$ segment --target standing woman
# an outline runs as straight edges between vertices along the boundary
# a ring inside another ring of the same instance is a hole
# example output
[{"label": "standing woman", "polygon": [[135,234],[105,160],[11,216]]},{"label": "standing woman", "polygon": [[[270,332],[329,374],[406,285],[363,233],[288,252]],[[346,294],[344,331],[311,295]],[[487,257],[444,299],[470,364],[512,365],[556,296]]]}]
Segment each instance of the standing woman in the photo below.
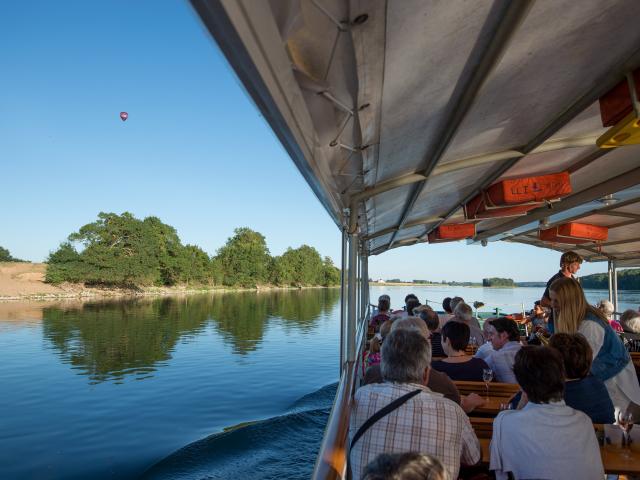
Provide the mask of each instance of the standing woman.
[{"label": "standing woman", "polygon": [[585,336],[593,351],[593,362],[591,368],[591,373],[604,382],[613,403],[616,411],[626,412],[631,402],[640,405],[640,386],[631,359],[622,342],[612,328],[602,312],[588,304],[581,288],[577,281],[568,277],[555,280],[549,288],[549,294],[556,321],[556,332],[573,334],[577,332]]}]

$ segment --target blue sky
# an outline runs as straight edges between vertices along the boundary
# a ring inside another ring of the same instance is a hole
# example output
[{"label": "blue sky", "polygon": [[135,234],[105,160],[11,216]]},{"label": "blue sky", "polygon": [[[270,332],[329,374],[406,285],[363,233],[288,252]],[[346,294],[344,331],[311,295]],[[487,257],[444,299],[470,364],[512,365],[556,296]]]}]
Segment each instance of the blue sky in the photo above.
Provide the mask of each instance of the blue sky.
[{"label": "blue sky", "polygon": [[[40,262],[71,232],[94,220],[99,211],[117,212],[129,211],[139,217],[155,215],[176,228],[183,242],[199,245],[212,255],[239,226],[248,226],[264,234],[272,254],[280,254],[289,246],[312,245],[339,264],[340,240],[339,232],[289,159],[186,1],[113,1],[106,2],[64,1],[7,2],[0,17],[0,53],[3,60],[3,73],[0,77],[0,206],[0,244],[18,257]],[[520,280],[544,280],[557,271],[558,253],[524,246],[491,244],[485,248],[455,244],[401,248],[369,260],[372,277],[443,280],[478,280],[486,276],[505,276]],[[604,264],[584,265],[583,273],[606,271]],[[126,123],[119,119],[120,110],[130,113]]]}]

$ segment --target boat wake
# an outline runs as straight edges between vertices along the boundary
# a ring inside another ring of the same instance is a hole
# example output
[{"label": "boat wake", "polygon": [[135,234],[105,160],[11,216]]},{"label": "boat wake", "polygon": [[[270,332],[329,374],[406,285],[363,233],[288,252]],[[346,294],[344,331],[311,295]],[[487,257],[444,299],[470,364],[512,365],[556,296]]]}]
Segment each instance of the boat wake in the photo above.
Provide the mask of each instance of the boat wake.
[{"label": "boat wake", "polygon": [[305,479],[310,477],[338,384],[331,384],[296,401],[286,414],[269,419],[228,428],[224,432],[215,434],[184,447],[157,463],[144,473],[141,478],[146,480],[201,479],[227,479],[240,478],[263,479]]}]

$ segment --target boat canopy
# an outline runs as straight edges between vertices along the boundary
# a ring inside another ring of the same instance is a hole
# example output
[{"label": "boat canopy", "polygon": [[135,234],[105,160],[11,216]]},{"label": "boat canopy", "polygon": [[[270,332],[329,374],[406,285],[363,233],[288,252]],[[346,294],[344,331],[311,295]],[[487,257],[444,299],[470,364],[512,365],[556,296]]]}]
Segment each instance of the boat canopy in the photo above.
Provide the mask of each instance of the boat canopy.
[{"label": "boat canopy", "polygon": [[[609,129],[602,124],[600,98],[624,81],[633,86],[633,74],[640,66],[640,3],[636,0],[441,1],[431,0],[373,1],[357,0],[191,0],[194,7],[257,106],[337,226],[362,239],[366,255],[376,255],[398,247],[422,243],[442,225],[474,222],[475,232],[468,242],[486,244],[493,241],[517,242],[562,251],[575,250],[588,261],[609,261],[617,267],[640,266],[640,144],[601,149],[595,142]],[[562,173],[569,173],[571,193],[537,203],[518,216],[466,219],[464,205],[500,181]],[[608,227],[607,240],[550,242],[540,239],[539,231],[571,222]]]}]

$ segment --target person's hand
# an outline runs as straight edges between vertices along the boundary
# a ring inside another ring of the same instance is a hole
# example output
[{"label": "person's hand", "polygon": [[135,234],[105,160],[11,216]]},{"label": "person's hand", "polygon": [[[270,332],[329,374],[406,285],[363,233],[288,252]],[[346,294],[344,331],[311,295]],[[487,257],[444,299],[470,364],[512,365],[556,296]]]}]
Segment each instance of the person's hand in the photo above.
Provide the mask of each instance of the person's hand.
[{"label": "person's hand", "polygon": [[461,397],[461,405],[464,411],[468,413],[472,411],[476,408],[482,406],[486,403],[485,399],[476,393],[472,393],[468,395]]}]

